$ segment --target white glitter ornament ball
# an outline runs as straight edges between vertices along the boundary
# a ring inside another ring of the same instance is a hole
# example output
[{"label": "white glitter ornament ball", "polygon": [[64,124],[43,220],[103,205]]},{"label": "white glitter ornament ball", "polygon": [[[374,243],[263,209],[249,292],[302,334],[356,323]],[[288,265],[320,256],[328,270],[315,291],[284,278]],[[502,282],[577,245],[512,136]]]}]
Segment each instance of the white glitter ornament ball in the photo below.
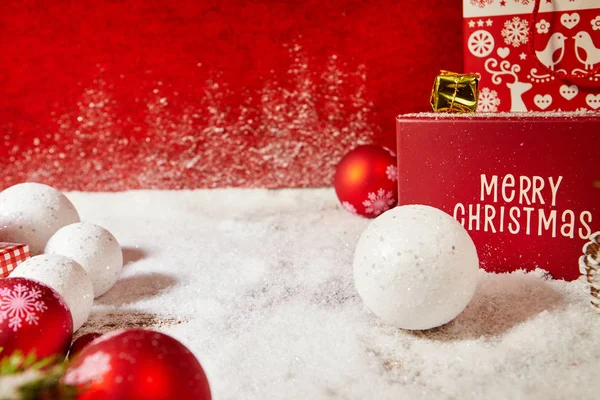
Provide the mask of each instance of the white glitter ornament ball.
[{"label": "white glitter ornament ball", "polygon": [[31,279],[44,283],[52,288],[63,297],[71,312],[73,321],[73,331],[77,330],[85,323],[89,316],[93,303],[94,298],[93,285],[88,275],[81,265],[66,256],[51,254],[45,254],[30,258],[17,266],[14,271],[10,274],[10,278],[19,277]]},{"label": "white glitter ornament ball", "polygon": [[51,236],[63,226],[81,221],[73,205],[63,193],[49,186],[36,183],[21,183],[8,188],[0,193],[0,241],[29,244],[31,255],[37,255],[43,252],[46,243]]},{"label": "white glitter ornament ball", "polygon": [[118,279],[123,266],[122,251],[120,246],[115,237],[107,230],[99,226],[88,223],[77,223],[63,227],[51,237],[46,246],[45,253],[62,254],[78,262],[87,272],[92,282],[94,289],[94,296],[98,297],[107,292],[115,283]]},{"label": "white glitter ornament ball", "polygon": [[436,208],[420,205],[406,205],[389,210],[372,221],[359,238],[354,257],[354,275],[356,288],[368,308],[382,319],[402,329],[421,330],[437,327],[450,321],[463,311],[472,298],[477,285],[479,270],[479,264],[475,245],[466,230],[451,216]]}]

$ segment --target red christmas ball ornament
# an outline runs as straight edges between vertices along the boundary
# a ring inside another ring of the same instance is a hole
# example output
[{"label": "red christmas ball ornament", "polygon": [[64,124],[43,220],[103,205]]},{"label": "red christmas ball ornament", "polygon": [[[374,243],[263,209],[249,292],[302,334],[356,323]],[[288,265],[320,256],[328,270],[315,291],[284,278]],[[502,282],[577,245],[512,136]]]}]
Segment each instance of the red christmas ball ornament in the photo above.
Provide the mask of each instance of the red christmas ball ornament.
[{"label": "red christmas ball ornament", "polygon": [[71,313],[63,298],[52,288],[40,282],[25,278],[16,277],[12,278],[0,279],[0,348],[4,348],[2,355],[10,355],[16,350],[21,350],[25,355],[34,351],[37,357],[42,358],[54,355],[63,356],[67,353],[73,335],[73,325]]},{"label": "red christmas ball ornament", "polygon": [[82,350],[91,342],[102,335],[101,333],[97,332],[90,332],[79,337],[73,342],[70,348],[69,353],[69,358],[71,359]]},{"label": "red christmas ball ornament", "polygon": [[343,207],[351,213],[373,218],[397,205],[398,197],[397,183],[398,179],[396,157],[391,151],[383,147],[375,145],[363,145],[354,149],[344,156],[336,168],[334,185],[337,196]]},{"label": "red christmas ball ornament", "polygon": [[208,380],[198,360],[186,347],[172,337],[154,331],[138,329],[130,329],[106,334],[88,344],[79,354],[74,357],[63,378],[63,383],[75,386],[83,392],[77,398],[83,400],[116,399],[140,399],[157,400],[161,399],[194,400],[211,400],[211,395]]}]

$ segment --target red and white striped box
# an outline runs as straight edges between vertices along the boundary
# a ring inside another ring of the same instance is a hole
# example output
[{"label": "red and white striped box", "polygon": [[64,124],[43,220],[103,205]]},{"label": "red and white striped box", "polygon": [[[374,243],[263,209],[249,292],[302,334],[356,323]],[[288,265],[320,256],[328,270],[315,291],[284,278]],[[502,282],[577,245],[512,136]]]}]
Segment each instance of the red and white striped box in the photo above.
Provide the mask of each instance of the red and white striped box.
[{"label": "red and white striped box", "polygon": [[30,257],[30,252],[28,244],[20,244],[0,242],[0,278],[5,278],[22,262]]}]

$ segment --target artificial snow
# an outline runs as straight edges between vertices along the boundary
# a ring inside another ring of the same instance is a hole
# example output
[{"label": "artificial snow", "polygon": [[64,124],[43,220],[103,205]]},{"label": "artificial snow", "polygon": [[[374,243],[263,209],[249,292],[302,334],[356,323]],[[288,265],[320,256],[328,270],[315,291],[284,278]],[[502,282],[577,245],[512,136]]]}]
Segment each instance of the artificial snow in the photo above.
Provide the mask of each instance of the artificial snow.
[{"label": "artificial snow", "polygon": [[[337,162],[356,145],[373,142],[383,131],[374,121],[381,110],[376,111],[367,89],[374,82],[372,76],[369,85],[366,65],[341,59],[335,54],[329,56],[326,65],[319,65],[298,42],[280,44],[289,56],[280,62],[288,65],[286,73],[277,74],[273,69],[268,75],[256,78],[257,89],[232,90],[232,84],[220,74],[211,77],[198,88],[192,103],[181,98],[171,86],[158,81],[152,92],[141,98],[116,98],[115,91],[122,88],[122,83],[105,81],[105,68],[99,66],[98,78],[83,87],[79,99],[63,114],[52,113],[50,117],[56,128],[42,138],[34,138],[33,143],[21,144],[21,133],[8,131],[4,137],[9,156],[3,168],[0,187],[7,187],[24,180],[42,181],[59,187],[90,191],[102,190],[113,191],[129,188],[162,188],[177,189],[203,187],[312,187],[332,183]],[[142,105],[140,116],[128,106],[126,124],[120,111],[124,104]]]},{"label": "artificial snow", "polygon": [[120,279],[108,293],[96,299],[89,322],[75,334],[135,327],[155,329],[174,336],[192,350],[205,368],[215,400],[242,399],[529,399],[596,399],[600,386],[597,374],[600,356],[600,315],[591,307],[582,283],[548,280],[543,271],[497,275],[483,272],[471,304],[453,322],[436,329],[419,332],[403,331],[385,323],[367,310],[354,288],[352,264],[355,244],[369,220],[350,214],[339,205],[332,189],[260,190],[227,189],[192,191],[141,191],[118,193],[67,193],[83,219],[111,230],[123,247],[125,265]]}]

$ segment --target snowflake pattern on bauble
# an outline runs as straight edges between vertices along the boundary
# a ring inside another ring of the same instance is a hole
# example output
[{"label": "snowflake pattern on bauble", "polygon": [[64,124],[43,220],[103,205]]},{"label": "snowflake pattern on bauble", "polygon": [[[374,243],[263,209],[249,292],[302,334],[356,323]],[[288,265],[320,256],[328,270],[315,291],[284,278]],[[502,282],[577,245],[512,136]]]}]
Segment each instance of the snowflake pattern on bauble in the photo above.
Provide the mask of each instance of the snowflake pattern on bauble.
[{"label": "snowflake pattern on bauble", "polygon": [[481,8],[485,8],[484,7],[493,3],[493,0],[472,0],[470,1],[472,5],[475,5]]},{"label": "snowflake pattern on bauble", "polygon": [[38,289],[32,288],[28,288],[21,284],[16,284],[13,289],[4,288],[0,289],[0,323],[8,319],[8,327],[16,332],[22,327],[24,322],[30,325],[38,325],[39,317],[47,308],[43,301],[39,300],[41,293]]},{"label": "snowflake pattern on bauble", "polygon": [[501,32],[501,34],[504,38],[505,43],[511,45],[516,48],[517,47],[528,42],[529,26],[528,21],[515,16],[511,19],[506,21],[504,24],[504,28]]},{"label": "snowflake pattern on bauble", "polygon": [[342,204],[343,208],[347,210],[349,212],[353,214],[357,214],[357,210],[356,209],[352,204],[347,201],[343,201]]},{"label": "snowflake pattern on bauble", "polygon": [[391,191],[387,191],[381,188],[376,192],[378,193],[370,192],[368,195],[368,199],[363,202],[365,209],[365,213],[370,215],[377,216],[391,208],[395,202],[393,193]]},{"label": "snowflake pattern on bauble", "polygon": [[386,169],[386,174],[389,180],[393,181],[397,181],[397,167],[394,165],[389,165]]},{"label": "snowflake pattern on bauble", "polygon": [[487,88],[482,88],[479,95],[477,111],[480,112],[494,112],[498,111],[498,107],[502,101],[498,98],[498,94],[495,90],[491,90]]}]

